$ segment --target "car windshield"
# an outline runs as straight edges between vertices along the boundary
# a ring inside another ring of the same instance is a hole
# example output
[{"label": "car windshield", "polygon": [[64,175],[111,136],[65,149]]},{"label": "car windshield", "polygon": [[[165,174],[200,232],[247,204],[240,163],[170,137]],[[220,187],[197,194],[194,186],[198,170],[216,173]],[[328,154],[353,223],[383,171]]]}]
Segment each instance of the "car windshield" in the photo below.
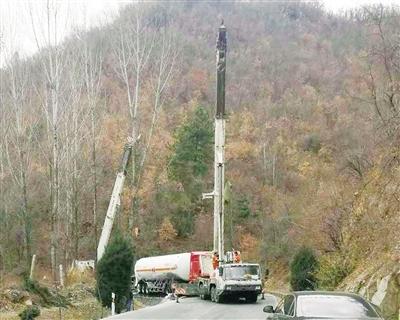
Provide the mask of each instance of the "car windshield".
[{"label": "car windshield", "polygon": [[304,296],[299,296],[297,300],[297,317],[304,317],[327,318],[333,318],[337,319],[344,318],[379,318],[376,313],[368,303],[360,299],[350,296],[328,295],[306,295]]},{"label": "car windshield", "polygon": [[259,268],[256,264],[251,266],[240,266],[226,267],[224,271],[226,280],[227,279],[240,279],[238,280],[245,279],[258,279],[259,275]]}]

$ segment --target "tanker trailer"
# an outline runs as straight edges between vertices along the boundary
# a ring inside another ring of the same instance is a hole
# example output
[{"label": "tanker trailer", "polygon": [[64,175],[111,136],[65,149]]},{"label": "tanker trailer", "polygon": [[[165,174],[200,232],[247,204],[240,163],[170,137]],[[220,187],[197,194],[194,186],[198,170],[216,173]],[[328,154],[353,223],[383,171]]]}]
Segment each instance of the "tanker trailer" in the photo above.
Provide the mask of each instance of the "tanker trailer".
[{"label": "tanker trailer", "polygon": [[162,293],[166,294],[171,292],[173,288],[179,286],[180,294],[193,295],[198,295],[198,290],[197,281],[199,277],[203,277],[208,278],[212,271],[212,253],[205,251],[197,251],[193,252],[167,255],[142,258],[137,261],[134,268],[135,274],[135,284],[141,293]]}]

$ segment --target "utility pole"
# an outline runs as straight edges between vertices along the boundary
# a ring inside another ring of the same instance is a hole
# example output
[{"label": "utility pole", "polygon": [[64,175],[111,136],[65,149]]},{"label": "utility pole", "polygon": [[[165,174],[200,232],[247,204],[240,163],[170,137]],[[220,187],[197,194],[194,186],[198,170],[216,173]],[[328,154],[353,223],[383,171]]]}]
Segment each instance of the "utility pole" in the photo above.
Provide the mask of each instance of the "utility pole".
[{"label": "utility pole", "polygon": [[214,252],[218,252],[220,261],[224,261],[224,173],[225,157],[224,153],[225,143],[225,84],[226,62],[227,41],[226,36],[226,28],[222,20],[222,22],[219,28],[216,47],[216,65],[217,87],[216,112],[215,117],[215,143],[214,150],[215,154],[214,163],[214,192],[203,194],[203,199],[208,198],[214,198],[214,224],[213,247]]}]

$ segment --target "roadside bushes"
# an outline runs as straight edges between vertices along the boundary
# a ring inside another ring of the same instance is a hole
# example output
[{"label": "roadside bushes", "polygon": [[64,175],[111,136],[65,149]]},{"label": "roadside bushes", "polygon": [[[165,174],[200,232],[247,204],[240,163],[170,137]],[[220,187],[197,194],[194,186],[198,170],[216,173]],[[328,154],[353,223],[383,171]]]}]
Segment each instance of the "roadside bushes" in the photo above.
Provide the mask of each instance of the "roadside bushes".
[{"label": "roadside bushes", "polygon": [[295,255],[290,265],[290,282],[292,289],[296,291],[303,290],[313,290],[317,289],[328,290],[333,290],[354,270],[355,262],[349,255],[339,251],[333,253],[322,255],[317,259],[317,258],[314,252],[311,248],[303,247]]},{"label": "roadside bushes", "polygon": [[354,269],[354,263],[348,256],[343,254],[344,253],[337,252],[327,255],[321,257],[318,271],[316,274],[318,281],[318,285],[321,289],[328,290],[332,290],[336,288]]},{"label": "roadside bushes", "polygon": [[134,256],[133,248],[129,240],[124,237],[117,231],[116,234],[106,248],[103,256],[98,263],[96,267],[96,277],[98,297],[103,306],[110,307],[111,303],[111,293],[115,293],[116,296],[115,300],[116,312],[119,313],[123,310],[131,289],[131,282],[132,268]]},{"label": "roadside bushes", "polygon": [[319,264],[316,256],[312,249],[306,247],[302,247],[296,254],[290,265],[290,282],[291,286],[294,291],[311,290],[315,290],[317,286],[317,280],[315,274],[318,269]]},{"label": "roadside bushes", "polygon": [[20,319],[23,320],[32,320],[40,315],[40,311],[38,307],[36,306],[27,306],[19,315]]}]

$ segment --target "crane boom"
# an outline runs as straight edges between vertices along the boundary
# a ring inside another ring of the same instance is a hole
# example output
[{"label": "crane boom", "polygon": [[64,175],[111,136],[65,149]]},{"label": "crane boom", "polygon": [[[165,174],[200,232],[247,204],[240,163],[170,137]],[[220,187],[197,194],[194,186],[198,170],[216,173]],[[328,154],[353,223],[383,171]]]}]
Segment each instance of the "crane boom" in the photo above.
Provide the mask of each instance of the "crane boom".
[{"label": "crane boom", "polygon": [[113,225],[114,221],[115,215],[120,205],[120,196],[123,189],[124,182],[126,177],[128,164],[131,156],[133,145],[132,147],[132,143],[127,143],[124,148],[124,151],[119,171],[118,171],[114,185],[111,197],[102,230],[97,249],[97,261],[99,261],[102,257],[109,240]]},{"label": "crane boom", "polygon": [[227,47],[226,28],[222,22],[219,28],[216,50],[217,51],[216,56],[217,96],[215,122],[215,166],[214,187],[215,191],[214,200],[214,226],[217,230],[214,229],[214,250],[218,250],[220,261],[224,260],[225,253],[224,248],[224,195],[225,155],[224,151],[225,147],[225,83],[226,61],[226,51]]},{"label": "crane boom", "polygon": [[226,32],[226,28],[222,22],[219,28],[216,50],[216,66],[217,88],[216,110],[215,119],[215,131],[214,160],[214,188],[213,192],[203,194],[203,198],[214,198],[214,227],[213,250],[218,253],[221,262],[225,257],[224,250],[224,185],[225,157],[224,153],[225,145],[225,83],[226,61],[226,51],[227,47]]}]

